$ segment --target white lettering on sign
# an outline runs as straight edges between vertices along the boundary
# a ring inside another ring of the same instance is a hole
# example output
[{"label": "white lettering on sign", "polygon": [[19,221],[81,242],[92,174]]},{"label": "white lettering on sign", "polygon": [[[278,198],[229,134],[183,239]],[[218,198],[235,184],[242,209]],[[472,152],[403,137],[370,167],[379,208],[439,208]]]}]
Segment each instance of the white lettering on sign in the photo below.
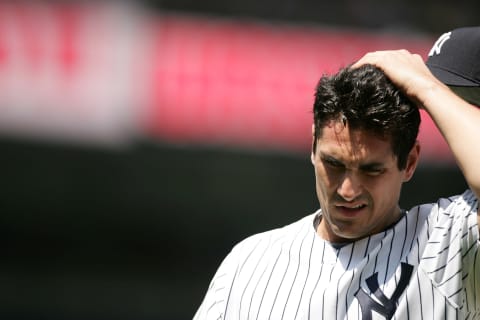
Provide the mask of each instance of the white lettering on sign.
[{"label": "white lettering on sign", "polygon": [[134,56],[130,51],[137,47],[138,38],[132,33],[135,26],[135,15],[131,7],[115,5],[49,4],[39,2],[38,4],[26,3],[13,4],[7,3],[0,4],[0,131],[63,140],[76,140],[97,143],[122,142],[132,128],[132,69],[135,64],[131,60]]}]

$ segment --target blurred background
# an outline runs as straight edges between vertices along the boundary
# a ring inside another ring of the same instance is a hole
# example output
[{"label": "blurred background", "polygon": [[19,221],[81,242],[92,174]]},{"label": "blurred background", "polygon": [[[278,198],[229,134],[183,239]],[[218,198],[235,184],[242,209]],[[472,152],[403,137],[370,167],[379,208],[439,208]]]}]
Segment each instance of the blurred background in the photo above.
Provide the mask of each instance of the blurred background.
[{"label": "blurred background", "polygon": [[[0,1],[0,238],[0,318],[5,319],[191,319],[218,265],[234,244],[253,233],[279,227],[317,210],[313,171],[309,161],[313,91],[321,74],[333,72],[372,50],[407,48],[426,57],[437,36],[453,28],[478,24],[479,1],[425,1],[223,0],[160,0],[156,1]],[[401,200],[403,207],[464,191],[465,184],[445,143],[428,118],[424,116],[421,129],[422,161],[413,180],[405,185]]]}]

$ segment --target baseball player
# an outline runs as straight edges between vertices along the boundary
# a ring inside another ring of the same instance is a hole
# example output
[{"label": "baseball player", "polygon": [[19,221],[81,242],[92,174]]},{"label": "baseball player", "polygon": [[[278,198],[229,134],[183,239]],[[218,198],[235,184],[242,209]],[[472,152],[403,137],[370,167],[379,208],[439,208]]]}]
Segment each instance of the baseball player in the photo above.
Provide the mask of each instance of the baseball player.
[{"label": "baseball player", "polygon": [[[314,168],[320,210],[284,227],[252,236],[236,245],[224,260],[215,275],[194,319],[462,319],[480,319],[480,249],[478,199],[480,192],[480,149],[476,146],[480,133],[480,110],[458,97],[445,85],[432,75],[420,56],[400,50],[369,53],[352,66],[341,70],[337,74],[322,77],[316,89],[313,115],[311,160]],[[412,177],[419,160],[420,148],[417,137],[420,120],[419,107],[427,111],[446,139],[469,185],[469,189],[462,194],[405,210],[398,205],[402,184]]]}]

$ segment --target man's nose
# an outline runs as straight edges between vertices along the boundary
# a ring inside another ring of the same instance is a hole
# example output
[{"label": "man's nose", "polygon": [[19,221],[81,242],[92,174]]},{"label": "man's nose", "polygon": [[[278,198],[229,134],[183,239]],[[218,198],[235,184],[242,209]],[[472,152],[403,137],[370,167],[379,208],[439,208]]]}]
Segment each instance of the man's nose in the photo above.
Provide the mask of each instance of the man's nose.
[{"label": "man's nose", "polygon": [[352,201],[362,193],[362,187],[359,179],[354,173],[350,172],[345,172],[342,179],[339,184],[337,192],[342,198],[348,201]]}]

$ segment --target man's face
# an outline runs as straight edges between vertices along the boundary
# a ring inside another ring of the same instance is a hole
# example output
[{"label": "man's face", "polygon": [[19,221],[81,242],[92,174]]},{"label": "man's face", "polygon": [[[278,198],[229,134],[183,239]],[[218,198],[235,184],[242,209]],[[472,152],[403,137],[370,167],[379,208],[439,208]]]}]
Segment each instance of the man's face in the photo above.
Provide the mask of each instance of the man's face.
[{"label": "man's face", "polygon": [[368,132],[361,130],[350,130],[347,123],[346,127],[339,121],[332,121],[324,127],[311,158],[315,170],[317,195],[322,209],[322,219],[317,230],[318,234],[330,242],[348,242],[380,232],[398,220],[401,214],[398,204],[402,184],[410,179],[418,162],[419,148],[417,143],[408,156],[406,169],[400,171],[397,166],[397,157],[393,154],[390,141],[381,139]]}]

